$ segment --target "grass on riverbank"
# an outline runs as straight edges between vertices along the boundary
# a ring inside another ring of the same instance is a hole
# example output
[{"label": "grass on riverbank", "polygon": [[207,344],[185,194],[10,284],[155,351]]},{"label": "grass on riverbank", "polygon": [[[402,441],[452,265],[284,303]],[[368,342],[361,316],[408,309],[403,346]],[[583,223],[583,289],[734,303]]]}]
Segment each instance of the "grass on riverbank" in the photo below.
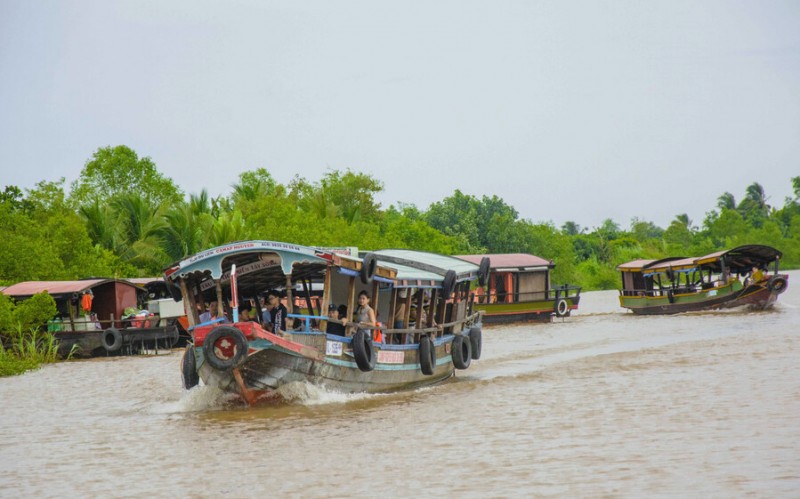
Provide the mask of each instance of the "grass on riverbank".
[{"label": "grass on riverbank", "polygon": [[52,334],[34,329],[28,332],[23,332],[20,327],[18,330],[9,334],[2,334],[2,341],[0,341],[0,377],[16,375],[40,367],[41,364],[55,362],[57,358],[57,342]]}]

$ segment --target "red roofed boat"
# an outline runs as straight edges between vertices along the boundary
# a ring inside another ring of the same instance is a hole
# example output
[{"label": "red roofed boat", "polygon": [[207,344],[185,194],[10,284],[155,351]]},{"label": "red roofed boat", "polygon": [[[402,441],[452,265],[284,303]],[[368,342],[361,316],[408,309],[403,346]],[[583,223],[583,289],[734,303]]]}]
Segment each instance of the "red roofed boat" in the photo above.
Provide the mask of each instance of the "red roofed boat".
[{"label": "red roofed boat", "polygon": [[[27,299],[34,295],[45,291],[53,297],[56,303],[58,315],[47,326],[58,342],[58,354],[63,357],[70,355],[81,357],[129,353],[135,353],[144,349],[170,349],[178,340],[178,330],[174,323],[162,322],[160,316],[141,311],[148,299],[148,291],[144,288],[126,280],[116,279],[87,279],[71,281],[30,281],[17,283],[2,290],[4,294],[18,301]],[[138,313],[130,317],[125,317],[125,309],[132,309]]]},{"label": "red roofed boat", "polygon": [[475,308],[484,312],[484,323],[501,323],[519,321],[539,321],[550,322],[552,318],[569,316],[579,305],[581,288],[577,286],[552,286],[550,280],[550,270],[555,267],[553,262],[531,254],[515,253],[511,254],[462,255],[456,257],[480,266],[483,258],[488,258],[489,276],[486,286],[479,286],[474,292]]}]

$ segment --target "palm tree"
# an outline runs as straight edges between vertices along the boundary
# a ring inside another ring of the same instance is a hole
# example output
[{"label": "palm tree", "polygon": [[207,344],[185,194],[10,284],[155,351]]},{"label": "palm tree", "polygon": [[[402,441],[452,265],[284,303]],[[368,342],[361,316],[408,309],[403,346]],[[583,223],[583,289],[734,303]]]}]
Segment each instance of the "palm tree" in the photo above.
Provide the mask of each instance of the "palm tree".
[{"label": "palm tree", "polygon": [[675,221],[673,222],[676,222],[684,227],[688,230],[692,230],[692,221],[693,220],[689,219],[688,215],[684,213],[685,214],[680,214],[675,217]]},{"label": "palm tree", "polygon": [[164,205],[154,206],[143,196],[136,193],[126,193],[113,198],[111,204],[112,208],[117,214],[119,221],[119,243],[117,247],[117,253],[124,259],[140,267],[144,267],[151,271],[158,271],[166,262],[162,248],[160,235],[165,225],[164,214]]},{"label": "palm tree", "polygon": [[736,204],[734,196],[730,192],[726,192],[718,197],[717,206],[721,209],[732,209],[730,210],[736,209]]}]

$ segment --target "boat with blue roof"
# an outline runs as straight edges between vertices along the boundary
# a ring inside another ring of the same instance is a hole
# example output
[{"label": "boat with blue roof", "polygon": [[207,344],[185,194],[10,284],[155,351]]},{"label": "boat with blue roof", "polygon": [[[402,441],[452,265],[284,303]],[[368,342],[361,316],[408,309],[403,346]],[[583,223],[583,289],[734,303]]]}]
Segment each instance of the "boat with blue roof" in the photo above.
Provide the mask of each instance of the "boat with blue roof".
[{"label": "boat with blue roof", "polygon": [[[248,405],[282,399],[281,387],[293,382],[309,383],[342,393],[383,393],[417,388],[441,382],[471,365],[471,361],[480,358],[482,343],[482,312],[473,309],[469,297],[471,282],[488,278],[477,265],[445,255],[409,250],[381,250],[362,254],[270,241],[255,240],[239,242],[213,248],[187,258],[165,269],[164,276],[185,304],[192,341],[185,351],[181,366],[185,389],[202,383],[239,396]],[[258,304],[265,291],[285,293],[284,304],[289,306],[285,327],[272,330],[264,322],[238,320],[240,303]],[[357,296],[365,293],[378,320],[371,325],[354,317]],[[199,311],[205,303],[216,303],[215,320],[201,322]],[[325,313],[332,308],[348,310],[343,320],[333,318]],[[328,323],[341,324],[338,334],[326,333]]]}]

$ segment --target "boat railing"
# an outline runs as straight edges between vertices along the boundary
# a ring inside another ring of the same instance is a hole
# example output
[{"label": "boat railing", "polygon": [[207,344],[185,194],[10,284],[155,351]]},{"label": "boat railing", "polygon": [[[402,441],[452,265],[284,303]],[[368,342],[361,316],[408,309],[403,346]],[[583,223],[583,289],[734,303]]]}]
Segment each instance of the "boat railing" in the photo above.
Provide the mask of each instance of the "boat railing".
[{"label": "boat railing", "polygon": [[132,328],[147,328],[168,327],[168,319],[162,319],[159,314],[150,314],[146,316],[134,317],[129,317],[116,319],[112,313],[109,319],[94,319],[85,317],[65,318],[60,318],[48,321],[47,326],[48,332],[98,332],[113,328],[123,329]]},{"label": "boat railing", "polygon": [[575,298],[579,297],[582,288],[580,286],[568,285],[561,285],[548,290],[525,292],[506,292],[502,293],[492,292],[488,294],[475,294],[474,299],[477,304],[506,303],[527,302],[544,301]]},{"label": "boat railing", "polygon": [[[460,325],[466,327],[470,327],[480,321],[483,311],[477,311],[461,319],[429,327],[421,328],[404,328],[400,329],[388,328],[384,325],[372,325],[353,322],[351,321],[345,322],[337,320],[324,316],[305,314],[287,314],[288,318],[302,321],[301,329],[297,329],[297,324],[293,330],[287,332],[294,334],[322,335],[327,333],[318,329],[315,330],[312,325],[312,321],[320,322],[325,321],[344,325],[346,329],[346,334],[357,329],[370,330],[380,330],[384,336],[390,338],[395,335],[414,334],[431,334],[440,335],[447,328],[454,328]],[[383,340],[387,343],[390,341]]]},{"label": "boat railing", "polygon": [[721,281],[705,282],[690,285],[653,287],[654,288],[628,288],[619,290],[620,296],[639,297],[663,297],[667,296],[671,293],[672,295],[689,294],[697,293],[713,289],[721,290],[730,287],[734,287],[739,281],[736,279],[732,279],[725,283]]}]

